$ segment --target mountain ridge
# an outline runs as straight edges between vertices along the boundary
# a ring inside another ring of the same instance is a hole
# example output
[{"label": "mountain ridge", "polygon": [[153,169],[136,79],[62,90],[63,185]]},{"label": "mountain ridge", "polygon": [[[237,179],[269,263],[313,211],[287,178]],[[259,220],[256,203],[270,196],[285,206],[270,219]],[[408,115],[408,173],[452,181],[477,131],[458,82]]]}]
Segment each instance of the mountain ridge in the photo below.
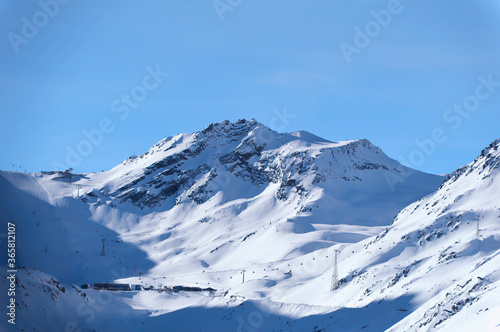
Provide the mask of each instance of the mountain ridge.
[{"label": "mountain ridge", "polygon": [[[384,175],[402,173],[403,167],[365,139],[347,142],[330,142],[302,132],[296,135],[276,133],[249,121],[234,124],[223,121],[199,132],[168,137],[154,145],[147,153],[127,160],[106,172],[77,174],[72,179],[56,174],[0,172],[1,223],[16,222],[19,242],[25,244],[19,255],[20,305],[33,310],[41,303],[57,317],[66,317],[83,329],[121,330],[125,327],[157,331],[181,326],[186,329],[230,330],[241,329],[336,330],[349,327],[375,331],[385,330],[404,331],[455,326],[467,316],[476,315],[490,319],[500,276],[498,243],[498,173],[500,140],[493,142],[474,161],[444,178],[415,171],[392,191]],[[113,294],[113,304],[99,312],[89,321],[74,309],[88,301],[99,301],[102,292],[79,289],[78,284],[112,282],[148,285],[197,285],[218,289],[213,295],[181,293],[134,292]],[[179,186],[150,205],[132,200],[134,193],[144,191],[153,197],[175,184]],[[331,291],[332,261],[335,250],[339,250],[338,281]],[[43,323],[41,313],[31,320],[21,315],[20,324],[27,329]],[[210,325],[181,318],[191,314],[205,316]],[[249,325],[248,315],[259,315],[261,324]],[[64,319],[45,326],[66,328]],[[480,236],[475,235],[478,220]],[[124,317],[118,310],[130,317],[121,323]],[[376,320],[382,313],[387,320]],[[240,279],[245,269],[245,283]]]},{"label": "mountain ridge", "polygon": [[[250,180],[257,186],[270,183],[287,182],[294,173],[304,173],[308,167],[317,167],[315,160],[319,154],[332,153],[331,159],[335,159],[334,152],[338,152],[344,163],[351,162],[350,167],[358,170],[390,167],[399,173],[406,168],[383,154],[382,150],[365,139],[342,142],[331,142],[310,134],[279,134],[253,120],[242,120],[232,123],[226,120],[216,124],[211,124],[203,130],[189,134],[181,134],[163,139],[142,155],[131,157],[108,172],[118,172],[117,178],[126,179],[129,172],[137,174],[129,181],[116,186],[110,195],[125,197],[124,191],[131,192],[133,187],[142,182],[147,176],[154,177],[145,189],[136,190],[127,198],[134,203],[138,202],[141,207],[157,205],[161,199],[165,199],[176,194],[182,186],[194,185],[192,178],[205,175],[209,178],[196,186],[201,190],[198,196],[194,193],[187,194],[200,202],[206,201],[216,188],[210,188],[214,182],[218,184],[214,187],[219,187],[234,176],[246,181]],[[331,173],[329,166],[316,172],[314,181],[324,181],[325,174]],[[204,154],[204,159],[188,169],[182,169],[181,166]],[[373,154],[367,157],[370,161],[361,160],[364,156],[356,160],[356,149]],[[337,175],[348,181],[359,181],[357,174]],[[382,162],[389,165],[382,165],[372,161],[376,155],[382,156]],[[139,168],[119,171],[133,164]],[[287,168],[286,162],[291,162],[296,169]],[[327,160],[331,165],[336,160]],[[300,135],[305,136],[311,141],[306,140]],[[302,161],[308,159],[308,164]]]}]

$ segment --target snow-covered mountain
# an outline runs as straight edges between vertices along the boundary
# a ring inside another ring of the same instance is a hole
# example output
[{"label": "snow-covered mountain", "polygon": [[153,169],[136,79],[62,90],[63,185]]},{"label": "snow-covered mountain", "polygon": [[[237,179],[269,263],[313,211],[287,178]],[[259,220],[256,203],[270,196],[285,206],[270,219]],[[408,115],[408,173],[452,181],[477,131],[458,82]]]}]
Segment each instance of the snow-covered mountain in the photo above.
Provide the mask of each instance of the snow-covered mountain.
[{"label": "snow-covered mountain", "polygon": [[[476,161],[450,175],[444,183],[442,177],[423,173],[404,167],[366,140],[330,142],[306,132],[279,134],[253,120],[227,121],[211,125],[199,132],[166,138],[142,155],[132,157],[107,172],[69,175],[54,172],[31,174],[0,172],[0,196],[2,235],[8,221],[16,223],[18,279],[18,326],[42,331],[71,330],[121,331],[126,330],[168,331],[285,330],[307,331],[363,329],[377,331],[392,327],[401,331],[436,326],[449,326],[479,303],[487,303],[497,279],[493,269],[496,263],[498,211],[495,199],[498,194],[498,141],[491,145]],[[79,284],[111,281],[150,285],[197,285],[218,289],[216,293],[103,292],[79,289]],[[330,287],[334,250],[339,250],[339,281],[332,293]],[[464,296],[468,286],[457,292],[453,287],[475,277],[483,278],[466,283],[476,289],[474,301]],[[476,221],[480,220],[480,237],[475,239]],[[445,306],[465,301],[454,309]]]},{"label": "snow-covered mountain", "polygon": [[[107,239],[107,249],[113,251],[130,276],[135,265],[137,272],[164,275],[167,269],[170,276],[173,269],[196,272],[205,265],[225,269],[243,268],[249,264],[289,258],[337,243],[355,242],[380,232],[403,207],[437,188],[442,181],[441,177],[407,169],[367,141],[330,142],[306,132],[279,134],[253,120],[234,123],[227,121],[211,125],[199,132],[168,137],[140,156],[134,156],[107,172],[74,175],[71,179],[66,174],[26,174],[3,172],[5,217],[15,220],[32,220],[25,233],[35,237],[29,240],[34,250],[33,254],[22,257],[24,266],[34,267],[56,276],[63,282],[95,282],[97,278],[94,253],[100,254],[102,239]],[[129,250],[144,250],[137,262],[130,260]],[[60,269],[59,261],[73,261],[76,256],[72,269]],[[405,180],[394,186],[390,179],[405,176]],[[154,262],[154,269],[143,261],[146,255]],[[53,243],[53,237],[73,243]],[[276,238],[288,244],[276,247]],[[53,259],[43,259],[46,252]],[[89,233],[82,239],[81,233]]]},{"label": "snow-covered mountain", "polygon": [[429,330],[464,331],[500,331],[500,230],[500,140],[496,140],[471,163],[450,174],[437,191],[408,206],[399,213],[390,227],[376,237],[347,247],[341,255],[343,261],[340,265],[344,277],[335,293],[338,298],[344,298],[342,306],[379,306],[386,305],[390,309],[404,312],[404,317],[394,317],[390,331],[425,331]]}]

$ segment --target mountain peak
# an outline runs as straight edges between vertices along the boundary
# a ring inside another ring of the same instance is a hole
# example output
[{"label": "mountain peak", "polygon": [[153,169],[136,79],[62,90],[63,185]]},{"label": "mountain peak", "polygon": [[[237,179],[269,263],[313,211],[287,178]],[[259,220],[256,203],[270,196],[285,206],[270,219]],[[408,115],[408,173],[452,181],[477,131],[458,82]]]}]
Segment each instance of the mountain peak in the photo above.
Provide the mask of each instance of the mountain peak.
[{"label": "mountain peak", "polygon": [[500,154],[500,139],[497,139],[491,143],[488,147],[481,151],[481,156],[487,157],[490,158],[498,157]]},{"label": "mountain peak", "polygon": [[203,133],[207,133],[213,131],[224,130],[222,131],[241,130],[245,130],[243,129],[252,130],[256,125],[262,125],[253,118],[251,120],[241,119],[236,120],[238,121],[232,122],[229,120],[224,120],[217,123],[212,123],[199,132]]},{"label": "mountain peak", "polygon": [[481,164],[482,170],[485,170],[491,172],[499,169],[500,161],[500,139],[497,139],[490,144],[486,149],[482,150],[481,154],[473,163]]},{"label": "mountain peak", "polygon": [[[331,197],[326,200],[342,202],[341,188],[366,187],[364,197],[371,196],[366,192],[374,192],[397,196],[402,206],[416,198],[419,194],[397,193],[407,187],[414,187],[417,182],[425,182],[422,193],[428,193],[430,188],[435,189],[442,181],[442,177],[416,173],[396,190],[387,183],[387,177],[398,177],[404,166],[387,156],[381,150],[366,139],[332,142],[305,131],[297,131],[290,133],[279,133],[254,120],[240,120],[233,122],[227,120],[211,124],[202,130],[189,134],[181,134],[162,140],[143,155],[127,160],[107,173],[98,175],[107,185],[109,196],[124,202],[129,202],[141,208],[168,209],[187,203],[205,204],[212,199],[222,199],[227,202],[238,197],[244,192],[256,195],[266,189],[279,201],[286,202],[301,198],[293,203],[297,211],[307,211],[307,205],[326,195]],[[286,184],[293,182],[298,189],[290,193]],[[354,211],[348,218],[354,220],[359,213]],[[376,223],[383,223],[386,217],[381,215]],[[392,206],[388,213],[397,213]]]},{"label": "mountain peak", "polygon": [[289,133],[289,135],[297,137],[301,139],[310,143],[333,143],[333,142],[320,137],[313,134],[307,131],[301,130],[297,131],[296,131]]},{"label": "mountain peak", "polygon": [[471,163],[460,168],[448,175],[448,176],[443,184],[455,182],[459,178],[474,173],[481,176],[481,179],[484,179],[488,177],[496,171],[500,170],[500,139],[496,139],[498,140],[493,141],[489,146],[482,150],[479,156]]}]

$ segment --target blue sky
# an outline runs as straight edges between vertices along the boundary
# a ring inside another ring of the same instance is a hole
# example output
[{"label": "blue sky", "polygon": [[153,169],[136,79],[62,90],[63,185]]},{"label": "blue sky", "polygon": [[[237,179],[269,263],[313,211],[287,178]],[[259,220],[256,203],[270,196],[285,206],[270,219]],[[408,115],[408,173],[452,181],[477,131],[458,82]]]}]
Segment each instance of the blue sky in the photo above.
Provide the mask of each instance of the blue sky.
[{"label": "blue sky", "polygon": [[[306,130],[333,141],[366,138],[383,149],[385,153],[409,166],[431,173],[448,173],[471,161],[493,140],[500,137],[500,49],[500,4],[495,1],[354,1],[235,0],[199,1],[67,1],[45,0],[30,2],[0,0],[0,111],[0,169],[34,172],[70,165],[79,173],[111,168],[132,154],[142,153],[165,136],[201,130],[211,122],[253,118],[281,132]],[[68,159],[69,150],[84,152],[78,158]],[[93,142],[85,136],[84,131],[94,133]]]}]

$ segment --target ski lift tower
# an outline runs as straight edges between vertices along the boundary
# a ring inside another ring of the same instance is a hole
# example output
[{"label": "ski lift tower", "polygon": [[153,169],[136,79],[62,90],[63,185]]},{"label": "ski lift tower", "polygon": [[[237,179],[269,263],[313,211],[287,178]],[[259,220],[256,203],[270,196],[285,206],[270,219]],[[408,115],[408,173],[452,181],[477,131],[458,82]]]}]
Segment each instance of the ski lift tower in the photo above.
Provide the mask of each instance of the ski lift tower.
[{"label": "ski lift tower", "polygon": [[103,243],[102,249],[101,256],[105,256],[105,243],[106,239],[102,239],[102,243]]},{"label": "ski lift tower", "polygon": [[337,289],[339,283],[338,274],[338,265],[337,258],[339,250],[336,249],[334,252],[334,263],[332,276],[331,285],[331,291],[333,291]]}]

